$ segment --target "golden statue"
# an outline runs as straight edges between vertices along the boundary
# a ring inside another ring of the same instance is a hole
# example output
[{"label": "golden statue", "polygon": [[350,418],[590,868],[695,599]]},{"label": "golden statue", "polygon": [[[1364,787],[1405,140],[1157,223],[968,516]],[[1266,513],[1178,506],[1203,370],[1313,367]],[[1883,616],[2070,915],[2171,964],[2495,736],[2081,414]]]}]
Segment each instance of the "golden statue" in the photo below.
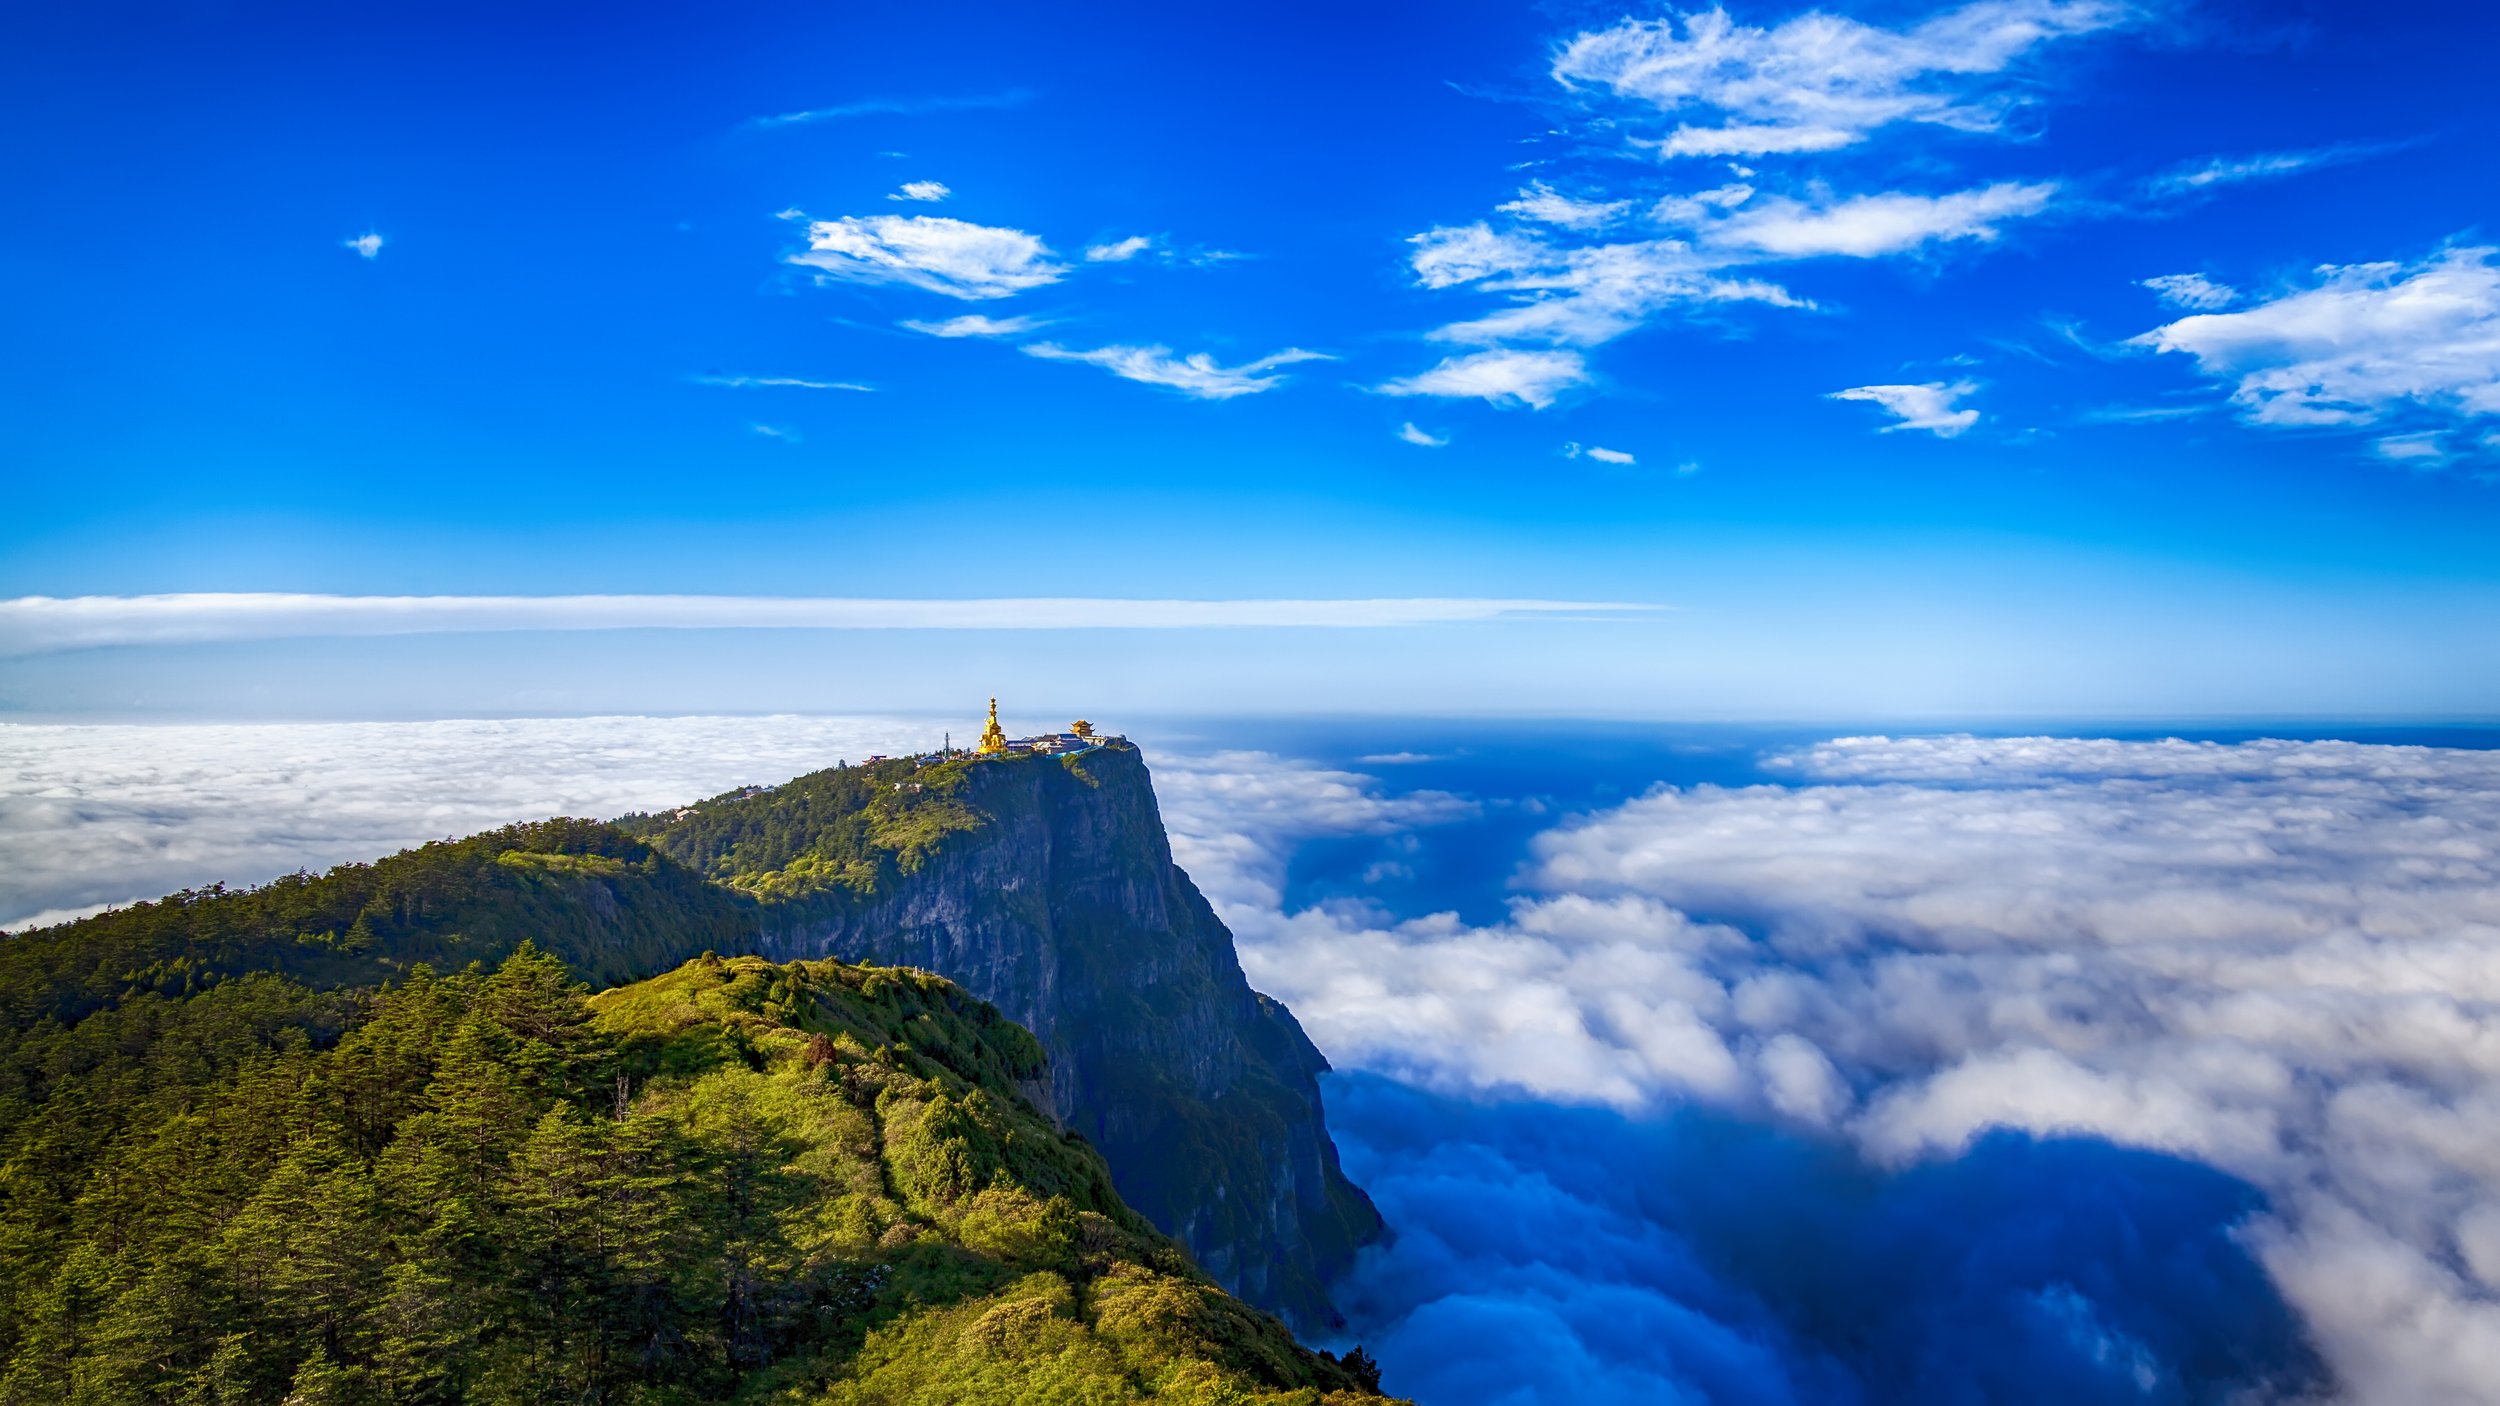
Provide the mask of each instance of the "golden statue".
[{"label": "golden statue", "polygon": [[990,701],[987,723],[981,735],[976,749],[977,753],[986,755],[1004,753],[1007,749],[1007,740],[998,720],[996,700],[993,696]]}]

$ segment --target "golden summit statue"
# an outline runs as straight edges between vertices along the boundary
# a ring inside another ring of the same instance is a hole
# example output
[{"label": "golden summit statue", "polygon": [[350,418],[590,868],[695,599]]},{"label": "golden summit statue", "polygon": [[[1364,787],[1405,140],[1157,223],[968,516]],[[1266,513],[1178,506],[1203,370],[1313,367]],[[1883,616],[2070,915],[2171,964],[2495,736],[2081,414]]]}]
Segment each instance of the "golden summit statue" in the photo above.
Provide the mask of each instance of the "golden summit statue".
[{"label": "golden summit statue", "polygon": [[1007,739],[998,721],[996,700],[993,696],[990,700],[988,719],[977,745],[976,752],[983,755],[999,754],[1007,751]]}]

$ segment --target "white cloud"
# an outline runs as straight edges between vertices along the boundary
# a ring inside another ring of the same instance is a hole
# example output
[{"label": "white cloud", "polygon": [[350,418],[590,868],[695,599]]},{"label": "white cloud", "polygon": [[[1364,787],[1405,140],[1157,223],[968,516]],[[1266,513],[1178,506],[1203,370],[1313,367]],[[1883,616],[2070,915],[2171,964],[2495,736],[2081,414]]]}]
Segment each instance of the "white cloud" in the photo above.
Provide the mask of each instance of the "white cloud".
[{"label": "white cloud", "polygon": [[1550,266],[1486,282],[1487,290],[1511,292],[1517,300],[1511,307],[1482,318],[1446,325],[1430,334],[1437,340],[1476,344],[1522,341],[1559,345],[1593,346],[1635,330],[1669,307],[1756,303],[1792,309],[1813,305],[1770,280],[1727,277],[1710,272],[1712,260],[1698,258],[1680,241],[1666,240],[1603,245],[1565,251]]},{"label": "white cloud", "polygon": [[1725,258],[1699,252],[1682,240],[1629,241],[1578,247],[1557,247],[1528,236],[1498,233],[1479,225],[1439,228],[1416,237],[1410,263],[1421,286],[1440,289],[1469,283],[1512,296],[1511,306],[1485,317],[1446,325],[1430,334],[1437,340],[1479,345],[1526,342],[1557,346],[1593,346],[1626,334],[1673,305],[1756,302],[1792,307],[1808,305],[1773,282],[1720,275]]},{"label": "white cloud", "polygon": [[1088,262],[1125,262],[1154,249],[1158,242],[1153,236],[1135,235],[1118,240],[1092,245],[1085,250],[1084,256]]},{"label": "white cloud", "polygon": [[2142,406],[2113,405],[2080,412],[2077,418],[2085,423],[2102,424],[2139,424],[2158,423],[2190,418],[2209,412],[2209,407],[2196,405]]},{"label": "white cloud", "polygon": [[1407,443],[1423,447],[1445,447],[1451,442],[1446,435],[1436,436],[1420,428],[1411,421],[1403,423],[1398,432],[1398,438]]},{"label": "white cloud", "polygon": [[306,867],[317,870],[507,823],[563,815],[604,817],[704,798],[741,785],[766,784],[874,753],[906,753],[937,745],[944,723],[886,718],[758,717],[607,717],[445,722],[74,726],[0,724],[0,927],[14,927],[217,882],[251,885]]},{"label": "white cloud", "polygon": [[1720,214],[1743,204],[1757,192],[1753,186],[1738,182],[1686,195],[1670,195],[1660,198],[1649,210],[1649,218],[1668,225],[1697,226]]},{"label": "white cloud", "polygon": [[[1936,195],[1899,191],[1839,196],[1819,183],[1799,187],[1811,197],[1758,191],[1755,166],[1728,161],[1737,183],[1636,201],[1534,181],[1495,209],[1499,220],[1439,226],[1412,237],[1411,270],[1427,290],[1467,286],[1506,298],[1506,307],[1438,327],[1432,339],[1517,355],[1523,347],[1591,348],[1648,325],[1667,312],[1748,303],[1812,310],[1814,301],[1755,271],[1764,265],[1834,256],[1868,258],[1920,253],[1940,244],[1995,242],[2010,222],[2045,214],[2061,191],[2057,182],[2004,181]],[[2134,12],[2118,0],[1976,0],[1897,30],[1814,11],[1767,29],[1739,25],[1722,9],[1617,24],[1571,37],[1556,53],[1551,74],[1568,89],[1597,88],[1670,114],[1711,112],[1710,124],[1685,123],[1664,138],[1628,137],[1667,156],[1750,157],[1794,155],[1846,147],[1891,122],[1914,122],[1979,132],[1996,130],[2019,100],[2012,67],[2046,41],[2115,27]],[[1591,239],[1637,221],[1638,209],[1659,237]],[[1638,126],[1608,113],[1605,126],[1620,131]],[[1447,378],[1437,369],[1398,388]]]},{"label": "white cloud", "polygon": [[1939,382],[1905,385],[1874,385],[1857,387],[1831,393],[1829,399],[1870,402],[1897,417],[1897,423],[1882,427],[1882,433],[1903,430],[1926,430],[1942,438],[1956,437],[1976,424],[1980,416],[1975,408],[1956,408],[1954,401],[1977,390],[1975,383],[1965,381],[1947,384]]},{"label": "white cloud", "polygon": [[1636,457],[1630,453],[1600,446],[1585,446],[1578,442],[1569,442],[1564,447],[1564,456],[1573,458],[1586,457],[1609,465],[1628,466],[1636,463]]},{"label": "white cloud", "polygon": [[350,249],[366,260],[373,260],[377,257],[385,242],[384,237],[376,233],[369,231],[361,235],[342,241],[343,247]]},{"label": "white cloud", "polygon": [[1664,155],[1737,156],[1823,151],[1854,143],[1887,124],[1908,121],[1982,133],[1999,128],[2016,101],[1994,77],[2046,42],[2112,28],[2130,17],[2128,6],[2096,0],[1979,0],[1895,31],[1814,10],[1768,29],[1739,25],[1721,8],[1673,18],[1622,21],[1609,28],[1580,33],[1564,45],[1551,66],[1554,77],[1567,85],[1595,85],[1670,113],[1701,111],[1716,117],[1712,125],[1681,127],[1659,146]]},{"label": "white cloud", "polygon": [[1995,241],[2003,221],[2039,215],[2057,191],[2054,183],[2002,183],[1935,197],[1897,192],[1855,197],[1820,207],[1780,198],[1757,201],[1706,228],[1705,237],[1713,244],[1787,258],[1839,255],[1864,258],[1906,252],[1935,241]]},{"label": "white cloud", "polygon": [[1015,229],[986,226],[945,217],[882,215],[809,222],[807,250],[788,256],[788,262],[846,280],[875,283],[898,283],[965,300],[1000,298],[1058,281],[1068,271],[1037,236]]},{"label": "white cloud", "polygon": [[1015,316],[1001,319],[979,314],[965,314],[942,320],[905,319],[898,324],[908,329],[941,338],[1006,338],[1022,335],[1048,325],[1046,321],[1026,316]]},{"label": "white cloud", "polygon": [[1551,615],[1635,612],[1654,609],[1638,604],[1482,598],[1160,600],[1084,598],[910,599],[637,595],[511,596],[353,596],[267,593],[202,593],[142,596],[32,597],[0,599],[0,658],[95,647],[331,636],[381,636],[458,632],[635,629],[1038,629],[1380,627]]},{"label": "white cloud", "polygon": [[[1951,1156],[1990,1127],[2101,1137],[2205,1161],[2254,1183],[2269,1202],[2244,1232],[2355,1402],[2479,1400],[2500,1362],[2500,896],[2500,753],[2328,742],[2208,743],[1946,737],[1837,739],[1773,762],[1793,786],[1666,788],[1542,834],[1506,921],[1478,927],[1446,914],[1400,921],[1350,901],[1285,912],[1280,900],[1293,835],[1366,832],[1462,818],[1428,795],[1404,818],[1368,779],[1235,759],[1236,784],[1158,766],[1178,854],[1236,932],[1252,983],[1287,1002],[1332,1061],[1456,1091],[1505,1092],[1642,1109],[1696,1099],[1748,1116],[1782,1118],[1890,1161]],[[1313,801],[1231,806],[1227,785],[1282,789],[1308,783]]]},{"label": "white cloud", "polygon": [[952,194],[950,188],[940,182],[925,180],[904,183],[896,192],[889,194],[886,198],[891,201],[936,202],[943,201]]},{"label": "white cloud", "polygon": [[1243,252],[1199,246],[1174,247],[1165,235],[1134,235],[1089,245],[1084,252],[1085,260],[1094,263],[1125,263],[1145,256],[1167,265],[1182,265],[1204,269],[1256,257]]},{"label": "white cloud", "polygon": [[2131,344],[2190,355],[2205,374],[2233,383],[2231,398],[2253,423],[2281,426],[2372,424],[2399,410],[2425,411],[2451,420],[2500,414],[2500,272],[2491,247],[2459,247],[2410,265],[2389,262],[2320,267],[2317,284],[2240,310],[2189,316],[2133,338]]},{"label": "white cloud", "polygon": [[1483,399],[1496,405],[1519,404],[1542,410],[1564,391],[1590,380],[1582,359],[1576,352],[1492,350],[1445,359],[1418,375],[1389,382],[1377,388],[1383,394]]},{"label": "white cloud", "polygon": [[1550,250],[1530,238],[1496,233],[1480,222],[1462,227],[1438,227],[1409,239],[1416,249],[1409,262],[1419,285],[1431,289],[1445,288],[1502,274],[1525,271],[1551,259]]},{"label": "white cloud", "polygon": [[1695,1012],[1724,1009],[1725,995],[1695,962],[1704,950],[1744,946],[1733,930],[1688,922],[1653,900],[1589,900],[1567,895],[1519,903],[1512,923],[1477,929],[1444,914],[1398,923],[1356,902],[1286,913],[1280,903],[1294,842],[1311,835],[1383,833],[1469,819],[1473,804],[1434,791],[1384,797],[1371,779],[1260,754],[1157,760],[1157,783],[1176,856],[1235,932],[1253,986],[1283,997],[1335,1063],[1399,1074],[1442,1089],[1512,1089],[1568,1101],[1643,1106],[1663,1093],[1705,1086],[1733,1099],[1743,1092],[1738,1062]]},{"label": "white cloud", "polygon": [[2217,187],[2281,178],[2309,170],[2360,159],[2383,149],[2349,143],[2307,150],[2214,157],[2182,167],[2152,179],[2147,185],[2154,194],[2164,195],[2192,194]]},{"label": "white cloud", "polygon": [[1858,142],[1861,134],[1843,128],[1805,125],[1793,126],[1732,124],[1724,127],[1696,129],[1684,126],[1655,145],[1663,156],[1746,156],[1789,155],[1833,150]]},{"label": "white cloud", "polygon": [[1632,207],[1634,201],[1620,200],[1603,202],[1574,199],[1560,194],[1543,181],[1535,181],[1521,190],[1517,198],[1496,208],[1502,212],[1540,223],[1578,230],[1593,229],[1610,223]]},{"label": "white cloud", "polygon": [[2439,432],[2433,430],[2378,437],[2371,447],[2377,456],[2391,462],[2429,466],[2443,465],[2452,457]]},{"label": "white cloud", "polygon": [[796,444],[803,441],[801,434],[793,429],[761,422],[753,422],[750,426],[752,432],[759,436],[786,443]]},{"label": "white cloud", "polygon": [[2211,311],[2226,307],[2239,299],[2237,289],[2211,280],[2200,274],[2190,273],[2150,277],[2139,281],[2139,285],[2151,290],[2168,306],[2199,311]]},{"label": "white cloud", "polygon": [[748,125],[763,129],[874,115],[918,116],[941,112],[1009,108],[1021,105],[1033,96],[1029,91],[1018,89],[993,94],[909,99],[866,99],[752,119]]},{"label": "white cloud", "polygon": [[1124,379],[1173,389],[1194,398],[1221,400],[1270,390],[1284,384],[1285,378],[1273,373],[1276,368],[1307,361],[1335,359],[1327,354],[1291,348],[1233,367],[1219,366],[1207,352],[1175,357],[1169,347],[1113,345],[1087,350],[1065,348],[1051,343],[1035,343],[1021,348],[1026,354],[1044,359],[1077,362],[1101,367]]},{"label": "white cloud", "polygon": [[735,388],[790,388],[863,392],[873,391],[874,387],[860,383],[840,381],[826,381],[792,377],[770,376],[754,376],[739,374],[702,374],[690,378],[695,384]]},{"label": "white cloud", "polygon": [[1988,1125],[2097,1134],[2215,1162],[2268,1190],[2277,1214],[2257,1228],[2260,1251],[2359,1401],[2468,1399],[2496,1364],[2500,1302],[2447,1267],[2459,1239],[2500,1203],[2500,1146],[2490,1139],[2500,1047],[2500,849],[2491,845],[2500,760],[2489,753],[2328,743],[2209,744],[1957,739],[1843,739],[1794,759],[1806,789],[1662,793],[1543,846],[1541,879],[1577,894],[1628,892],[1756,924],[1777,959],[1756,972],[1725,971],[1732,1024],[1793,1034],[1827,1052],[1870,1093],[1848,1131],[1873,1152],[1903,1157],[1953,1151]]},{"label": "white cloud", "polygon": [[1752,187],[1736,185],[1658,200],[1649,217],[1687,230],[1691,237],[1631,240],[1573,246],[1553,244],[1537,234],[1496,230],[1484,223],[1436,228],[1411,238],[1410,266],[1419,285],[1435,290],[1467,285],[1510,297],[1510,305],[1486,316],[1445,325],[1432,333],[1434,340],[1495,347],[1524,343],[1560,347],[1593,347],[1637,329],[1671,307],[1754,303],[1791,308],[1814,306],[1775,281],[1737,273],[1741,265],[1833,255],[1872,257],[1909,252],[1936,241],[1994,241],[2003,222],[2041,213],[2054,193],[2055,185],[2004,183],[1940,196],[1888,193],[1811,206],[1783,197],[1756,199]]}]

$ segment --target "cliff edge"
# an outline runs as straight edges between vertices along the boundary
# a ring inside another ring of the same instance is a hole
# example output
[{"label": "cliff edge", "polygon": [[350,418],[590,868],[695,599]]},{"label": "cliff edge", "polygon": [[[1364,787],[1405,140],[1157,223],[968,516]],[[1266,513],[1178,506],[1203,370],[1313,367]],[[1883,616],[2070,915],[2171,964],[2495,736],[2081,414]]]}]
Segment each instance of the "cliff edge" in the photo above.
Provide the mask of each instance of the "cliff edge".
[{"label": "cliff edge", "polygon": [[1115,742],[1068,758],[1024,755],[834,768],[766,790],[734,793],[675,813],[620,821],[675,858],[762,901],[757,950],[777,961],[829,957],[924,969],[954,981],[1035,1033],[1050,1056],[1050,1111],[1102,1151],[1122,1199],[1175,1239],[1224,1287],[1308,1330],[1333,1326],[1326,1287],[1383,1228],[1368,1198],[1343,1175],[1324,1122],[1316,1078],[1328,1066],[1285,1007],[1249,988],[1227,930],[1171,855],[1145,762],[1135,747]]}]

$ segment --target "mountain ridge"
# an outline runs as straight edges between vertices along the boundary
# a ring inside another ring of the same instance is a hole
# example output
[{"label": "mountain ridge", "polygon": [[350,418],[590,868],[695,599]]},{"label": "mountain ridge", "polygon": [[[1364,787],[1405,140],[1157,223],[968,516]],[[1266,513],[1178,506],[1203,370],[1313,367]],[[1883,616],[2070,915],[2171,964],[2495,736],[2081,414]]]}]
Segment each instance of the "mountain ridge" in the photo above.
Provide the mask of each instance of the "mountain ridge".
[{"label": "mountain ridge", "polygon": [[0,940],[0,1018],[10,1031],[0,1135],[34,1112],[49,1067],[105,1059],[99,1050],[159,1039],[185,999],[261,974],[303,988],[251,1019],[326,1039],[347,1019],[318,994],[405,980],[413,969],[500,960],[529,938],[599,986],[651,975],[706,951],[863,958],[951,975],[1036,1030],[1053,1056],[1043,1109],[1103,1148],[1128,1200],[1184,1243],[1218,1282],[1307,1329],[1332,1327],[1326,1284],[1380,1228],[1376,1211],[1336,1166],[1315,1083],[1326,1064],[1282,1006],[1249,990],[1222,924],[1171,859],[1142,757],[1120,743],[1064,759],[1025,757],[840,767],[651,816],[532,822],[240,891],[215,886]]},{"label": "mountain ridge", "polygon": [[1142,753],[1116,740],[1080,753],[910,760],[812,773],[773,788],[740,790],[660,816],[623,817],[623,827],[712,878],[763,901],[759,951],[781,959],[835,955],[936,971],[995,1003],[1042,1039],[1052,1056],[1052,1108],[1103,1150],[1128,1201],[1186,1244],[1219,1283],[1309,1329],[1335,1326],[1326,1287],[1382,1229],[1377,1213],[1338,1167],[1315,1080],[1328,1066],[1286,1008],[1250,989],[1223,923],[1172,857]]}]

